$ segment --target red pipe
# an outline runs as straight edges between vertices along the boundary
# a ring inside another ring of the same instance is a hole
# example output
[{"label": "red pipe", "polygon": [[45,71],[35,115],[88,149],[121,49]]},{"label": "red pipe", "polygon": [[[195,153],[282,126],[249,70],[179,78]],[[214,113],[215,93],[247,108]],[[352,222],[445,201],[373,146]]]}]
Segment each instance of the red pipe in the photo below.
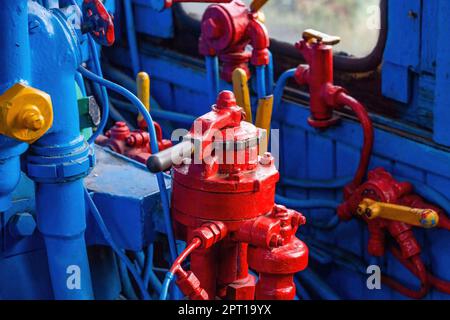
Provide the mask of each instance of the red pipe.
[{"label": "red pipe", "polygon": [[362,127],[363,131],[364,138],[363,147],[361,151],[360,160],[359,165],[352,182],[350,188],[355,188],[361,185],[365,177],[369,164],[374,142],[374,131],[372,122],[369,117],[368,113],[362,104],[358,101],[352,97],[342,91],[337,94],[336,100],[337,104],[350,107],[357,117]]},{"label": "red pipe", "polygon": [[181,269],[181,265],[188,256],[195,250],[201,246],[202,242],[200,238],[194,237],[191,242],[185,249],[178,257],[174,262],[172,266],[169,271],[173,274],[174,274]]},{"label": "red pipe", "polygon": [[[438,290],[444,293],[449,294],[450,294],[450,281],[447,281],[440,279],[428,272],[427,273],[427,277],[430,284]],[[413,273],[417,276],[420,273],[417,271],[417,267],[414,264],[407,260],[403,258],[401,254],[397,249],[393,248],[390,249],[392,253],[409,271]]]},{"label": "red pipe", "polygon": [[[424,265],[422,261],[418,255],[411,257],[411,261],[406,260],[401,257],[401,253],[399,251],[393,252],[397,249],[391,249],[394,255],[399,259],[402,264],[409,263],[412,269],[411,272],[416,275],[421,283],[420,290],[414,290],[406,287],[402,284],[386,275],[382,275],[382,282],[389,286],[403,295],[413,299],[422,299],[428,294],[430,285],[426,270]],[[400,258],[396,256],[396,254],[400,255]]]}]

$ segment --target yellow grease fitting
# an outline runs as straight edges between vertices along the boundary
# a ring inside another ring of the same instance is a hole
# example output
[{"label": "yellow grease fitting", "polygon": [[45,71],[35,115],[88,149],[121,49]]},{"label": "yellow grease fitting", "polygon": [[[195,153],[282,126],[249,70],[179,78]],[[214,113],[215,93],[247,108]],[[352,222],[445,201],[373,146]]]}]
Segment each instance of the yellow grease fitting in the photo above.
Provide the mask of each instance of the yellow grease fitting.
[{"label": "yellow grease fitting", "polygon": [[439,215],[435,210],[429,209],[421,209],[387,203],[379,202],[366,198],[359,204],[357,212],[360,216],[365,215],[368,219],[383,218],[385,219],[403,222],[411,225],[426,228],[432,228],[438,225],[439,219]]},{"label": "yellow grease fitting", "polygon": [[246,72],[242,68],[238,68],[233,71],[232,79],[233,85],[233,90],[237,101],[237,105],[244,109],[244,111],[246,114],[246,121],[252,123],[253,121],[251,106],[250,95],[248,85],[248,81]]},{"label": "yellow grease fitting", "polygon": [[266,97],[259,100],[256,118],[256,124],[255,122],[256,127],[263,128],[266,132],[266,137],[265,142],[266,148],[268,147],[271,125],[274,97],[271,95]]},{"label": "yellow grease fitting", "polygon": [[[137,91],[138,97],[148,111],[150,112],[150,79],[149,75],[145,72],[139,72],[136,79],[137,87]],[[143,117],[141,113],[139,113],[138,118],[138,122],[139,122],[143,121]]]},{"label": "yellow grease fitting", "polygon": [[31,144],[41,137],[51,128],[53,121],[53,112],[51,98],[47,93],[41,91],[23,84],[17,83],[0,96],[0,134]]}]

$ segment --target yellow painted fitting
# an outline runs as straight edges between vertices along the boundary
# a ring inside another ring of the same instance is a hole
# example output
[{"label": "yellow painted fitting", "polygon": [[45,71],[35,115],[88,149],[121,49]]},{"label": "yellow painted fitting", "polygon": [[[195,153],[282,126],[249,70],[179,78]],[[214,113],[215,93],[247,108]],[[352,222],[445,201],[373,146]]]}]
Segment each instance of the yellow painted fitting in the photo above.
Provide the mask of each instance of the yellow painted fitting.
[{"label": "yellow painted fitting", "polygon": [[266,97],[259,100],[258,102],[258,106],[256,118],[256,122],[255,124],[257,127],[265,129],[267,132],[267,138],[270,134],[271,122],[272,118],[273,106],[274,97],[271,95]]},{"label": "yellow painted fitting", "polygon": [[252,12],[256,12],[260,10],[268,1],[269,0],[253,0],[251,4],[250,3],[250,8]]},{"label": "yellow painted fitting", "polygon": [[253,121],[250,96],[248,84],[248,80],[246,72],[242,68],[238,68],[233,71],[232,77],[233,89],[236,99],[238,107],[239,106],[243,109],[246,114],[246,121],[252,123]]},{"label": "yellow painted fitting", "polygon": [[0,97],[0,134],[25,142],[32,144],[41,137],[51,128],[53,121],[53,112],[51,98],[47,93],[41,91],[23,84],[17,83],[3,94]]},{"label": "yellow painted fitting", "polygon": [[432,228],[437,226],[439,222],[439,216],[437,212],[431,209],[421,209],[387,203],[379,202],[369,199],[365,199],[358,205],[357,213],[362,216],[363,215],[370,219],[381,218],[389,220],[404,222],[411,225],[426,228]]},{"label": "yellow painted fitting", "polygon": [[[148,111],[150,112],[150,79],[149,75],[145,72],[139,72],[136,79],[137,87],[137,91],[138,97]],[[139,112],[138,118],[138,122],[139,122],[143,121],[143,116]]]}]

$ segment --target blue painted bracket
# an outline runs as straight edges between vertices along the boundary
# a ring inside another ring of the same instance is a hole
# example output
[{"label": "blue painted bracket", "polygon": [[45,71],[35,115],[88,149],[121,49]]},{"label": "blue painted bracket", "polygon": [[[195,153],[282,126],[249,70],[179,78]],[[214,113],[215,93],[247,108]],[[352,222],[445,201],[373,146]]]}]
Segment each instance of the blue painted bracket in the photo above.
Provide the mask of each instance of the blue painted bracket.
[{"label": "blue painted bracket", "polygon": [[[165,232],[158,187],[156,176],[152,175],[143,165],[99,146],[95,146],[95,150],[98,161],[93,171],[85,180],[85,184],[89,191],[94,193],[93,198],[113,238],[119,247],[129,250],[140,251],[152,241],[155,235],[155,231]],[[92,217],[87,216],[87,234],[88,244],[96,244],[107,245]],[[167,176],[166,187],[170,188],[170,180]]]}]

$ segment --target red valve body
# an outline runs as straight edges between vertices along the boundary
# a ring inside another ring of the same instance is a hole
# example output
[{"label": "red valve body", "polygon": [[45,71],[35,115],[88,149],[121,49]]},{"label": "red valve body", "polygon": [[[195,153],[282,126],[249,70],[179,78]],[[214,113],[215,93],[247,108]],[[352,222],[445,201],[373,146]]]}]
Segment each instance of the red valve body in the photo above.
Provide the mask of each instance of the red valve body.
[{"label": "red valve body", "polygon": [[337,102],[335,98],[338,93],[346,91],[344,89],[333,85],[334,80],[333,61],[333,51],[332,46],[321,43],[308,43],[305,39],[296,44],[296,47],[307,61],[308,65],[302,65],[298,66],[295,76],[296,81],[301,85],[308,85],[310,93],[310,106],[311,116],[308,120],[308,123],[315,128],[325,128],[331,126],[339,120],[333,113],[333,108],[341,107]]},{"label": "red valve body", "polygon": [[[97,145],[106,146],[118,153],[126,156],[132,159],[145,164],[152,153],[149,146],[150,138],[148,131],[141,130],[131,131],[124,122],[119,121],[109,130],[104,135],[100,135],[96,140]],[[158,123],[154,122],[158,143],[158,147],[160,151],[168,148],[172,146],[172,142],[162,138],[162,130]]]},{"label": "red valve body", "polygon": [[[250,300],[255,298],[255,278],[248,273],[249,263],[260,273],[260,280],[256,286],[256,298],[279,299],[292,299],[296,289],[292,282],[293,274],[306,268],[308,257],[306,246],[294,236],[299,225],[305,222],[303,216],[299,213],[274,204],[275,187],[280,175],[275,167],[273,157],[268,153],[262,156],[258,156],[259,129],[249,123],[243,121],[242,109],[237,106],[232,92],[222,92],[213,111],[197,119],[191,131],[191,138],[204,148],[201,152],[173,168],[172,212],[177,236],[189,242],[196,235],[196,230],[207,222],[220,222],[226,226],[227,236],[219,242],[208,248],[199,248],[191,254],[191,270],[197,277],[210,298]],[[261,261],[266,262],[274,268],[259,269]],[[282,295],[275,289],[285,287],[289,294]],[[215,151],[211,152],[211,138],[214,134]],[[259,289],[271,286],[273,290]]]},{"label": "red valve body", "polygon": [[[450,282],[442,280],[427,272],[423,262],[420,256],[421,248],[413,232],[411,225],[401,222],[379,218],[371,220],[363,216],[368,225],[369,236],[368,247],[368,252],[374,256],[384,256],[386,244],[385,239],[386,233],[390,234],[396,241],[398,248],[392,246],[390,249],[395,257],[411,271],[421,281],[421,286],[419,290],[413,290],[408,288],[387,276],[383,276],[382,279],[385,283],[406,296],[416,299],[421,299],[428,293],[430,285],[443,292],[450,293]],[[391,203],[418,208],[435,210],[439,215],[441,221],[437,226],[448,229],[449,220],[441,209],[424,201],[424,199],[413,193],[413,188],[411,184],[407,182],[398,182],[387,172],[383,168],[378,168],[368,173],[368,180],[357,188],[352,194],[338,209],[338,214],[341,219],[346,220],[350,220],[355,213],[359,203],[365,198],[369,198],[376,201]]]},{"label": "red valve body", "polygon": [[98,44],[105,46],[112,46],[115,41],[115,33],[113,21],[113,17],[109,14],[101,0],[84,0],[82,5],[83,19],[82,27],[82,31],[86,32],[90,32],[93,37]]},{"label": "red valve body", "polygon": [[[203,16],[201,26],[201,34],[199,42],[199,53],[205,56],[218,56],[223,63],[222,78],[231,83],[233,71],[237,68],[241,68],[246,71],[248,77],[250,78],[250,73],[248,65],[249,60],[255,66],[267,65],[269,62],[269,49],[270,41],[266,27],[258,19],[258,13],[252,12],[241,0],[235,0],[229,3],[212,5],[208,7]],[[252,54],[245,51],[247,45],[251,45],[253,49]]]}]

